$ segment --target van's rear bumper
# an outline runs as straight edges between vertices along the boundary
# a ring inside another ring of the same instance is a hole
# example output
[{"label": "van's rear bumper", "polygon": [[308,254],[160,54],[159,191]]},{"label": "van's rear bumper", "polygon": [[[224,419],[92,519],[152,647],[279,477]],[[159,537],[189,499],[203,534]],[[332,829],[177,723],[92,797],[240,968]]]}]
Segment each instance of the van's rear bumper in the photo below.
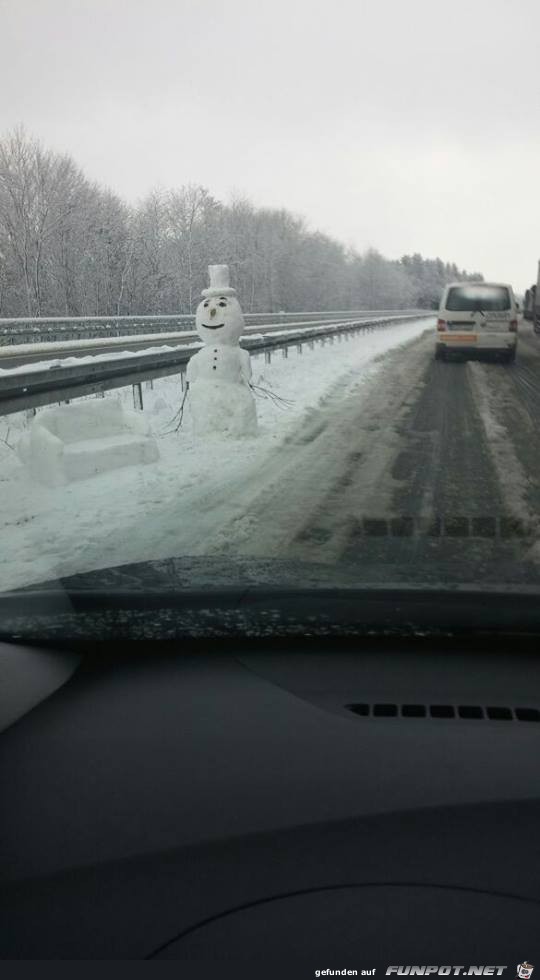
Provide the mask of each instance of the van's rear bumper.
[{"label": "van's rear bumper", "polygon": [[477,351],[509,351],[517,345],[517,334],[509,332],[459,332],[441,331],[436,333],[436,343],[448,351]]}]

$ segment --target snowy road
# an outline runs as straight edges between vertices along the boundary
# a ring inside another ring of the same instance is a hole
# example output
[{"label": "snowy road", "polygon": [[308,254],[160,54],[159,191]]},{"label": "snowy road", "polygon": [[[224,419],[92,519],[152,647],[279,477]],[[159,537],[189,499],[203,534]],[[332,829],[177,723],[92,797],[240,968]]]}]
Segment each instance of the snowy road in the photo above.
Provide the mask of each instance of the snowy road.
[{"label": "snowy road", "polygon": [[159,435],[161,458],[157,465],[127,468],[54,490],[30,485],[24,468],[9,449],[2,450],[3,526],[0,531],[4,561],[1,589],[121,563],[181,556],[274,558],[340,565],[354,582],[540,582],[538,545],[540,506],[540,344],[526,326],[522,326],[517,364],[511,367],[486,362],[434,362],[432,332],[420,321],[401,325],[265,365],[262,358],[254,359],[254,375],[295,404],[281,414],[271,402],[259,402],[261,432],[256,439],[197,442],[190,433],[189,418],[179,435],[162,435],[178,404],[178,384],[166,378],[144,394],[154,431]]},{"label": "snowy road", "polygon": [[496,363],[468,361],[436,362],[433,357],[433,337],[426,333],[406,348],[388,354],[377,374],[369,381],[351,382],[345,391],[335,391],[282,448],[280,471],[260,472],[261,491],[216,535],[217,549],[235,551],[235,524],[250,529],[241,553],[255,557],[268,556],[349,566],[356,582],[365,573],[369,582],[539,582],[540,576],[535,560],[540,534],[540,346],[534,335],[523,330],[518,364],[512,369]]}]

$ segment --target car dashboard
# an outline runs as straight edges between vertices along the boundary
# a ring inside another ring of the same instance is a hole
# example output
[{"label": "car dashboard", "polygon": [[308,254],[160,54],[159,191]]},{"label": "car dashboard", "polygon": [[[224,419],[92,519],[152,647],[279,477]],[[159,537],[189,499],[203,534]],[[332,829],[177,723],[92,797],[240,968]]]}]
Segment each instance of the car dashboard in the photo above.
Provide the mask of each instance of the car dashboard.
[{"label": "car dashboard", "polygon": [[540,934],[540,669],[534,641],[366,637],[344,640],[308,637],[259,643],[248,639],[126,644],[84,653],[12,643],[0,645],[0,663],[4,665],[6,726],[0,738],[2,873],[0,952],[2,959],[78,959],[275,960],[393,962],[512,963],[533,954]]}]

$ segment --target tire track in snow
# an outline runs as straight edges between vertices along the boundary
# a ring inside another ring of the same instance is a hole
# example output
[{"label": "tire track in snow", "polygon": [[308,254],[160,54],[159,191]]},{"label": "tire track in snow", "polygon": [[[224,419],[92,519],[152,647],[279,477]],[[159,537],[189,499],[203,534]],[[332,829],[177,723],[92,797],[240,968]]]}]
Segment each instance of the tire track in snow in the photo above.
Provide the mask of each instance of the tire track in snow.
[{"label": "tire track in snow", "polygon": [[[358,501],[362,499],[364,512],[380,515],[382,507],[390,508],[394,483],[391,470],[400,443],[395,424],[406,412],[414,398],[431,349],[430,340],[424,334],[400,349],[386,354],[373,378],[356,386],[353,373],[347,385],[337,385],[325,400],[324,406],[311,414],[286,441],[280,458],[273,460],[269,481],[239,520],[256,520],[256,532],[241,548],[241,554],[253,557],[271,557],[320,562],[337,562],[343,554],[357,521]],[[237,541],[231,527],[223,534],[238,554]]]},{"label": "tire track in snow", "polygon": [[521,327],[517,359],[513,366],[484,365],[478,364],[472,365],[476,395],[485,428],[489,446],[508,508],[527,528],[529,549],[521,554],[522,560],[540,562],[540,344],[530,328]]},{"label": "tire track in snow", "polygon": [[469,366],[473,382],[473,389],[491,455],[498,477],[499,485],[507,507],[511,514],[533,528],[537,525],[538,520],[528,503],[529,476],[521,464],[514,445],[513,433],[504,423],[500,409],[500,395],[494,387],[494,378],[489,376],[484,365],[472,362]]}]

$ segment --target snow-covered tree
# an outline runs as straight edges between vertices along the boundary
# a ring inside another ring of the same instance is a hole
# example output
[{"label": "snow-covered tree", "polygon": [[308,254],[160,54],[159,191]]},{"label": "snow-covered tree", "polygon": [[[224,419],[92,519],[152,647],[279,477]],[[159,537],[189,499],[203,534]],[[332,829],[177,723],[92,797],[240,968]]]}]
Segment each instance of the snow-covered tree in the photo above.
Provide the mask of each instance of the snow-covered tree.
[{"label": "snow-covered tree", "polygon": [[12,316],[192,313],[197,304],[209,264],[227,263],[245,312],[419,307],[435,307],[444,284],[453,279],[479,278],[439,259],[425,259],[418,252],[394,261],[369,248],[362,254],[346,248],[329,236],[308,228],[304,219],[284,209],[257,208],[248,200],[237,194],[226,204],[219,203],[206,188],[195,184],[152,193],[131,209],[114,193],[88,181],[70,156],[49,152],[20,128],[0,139],[0,316]]}]

